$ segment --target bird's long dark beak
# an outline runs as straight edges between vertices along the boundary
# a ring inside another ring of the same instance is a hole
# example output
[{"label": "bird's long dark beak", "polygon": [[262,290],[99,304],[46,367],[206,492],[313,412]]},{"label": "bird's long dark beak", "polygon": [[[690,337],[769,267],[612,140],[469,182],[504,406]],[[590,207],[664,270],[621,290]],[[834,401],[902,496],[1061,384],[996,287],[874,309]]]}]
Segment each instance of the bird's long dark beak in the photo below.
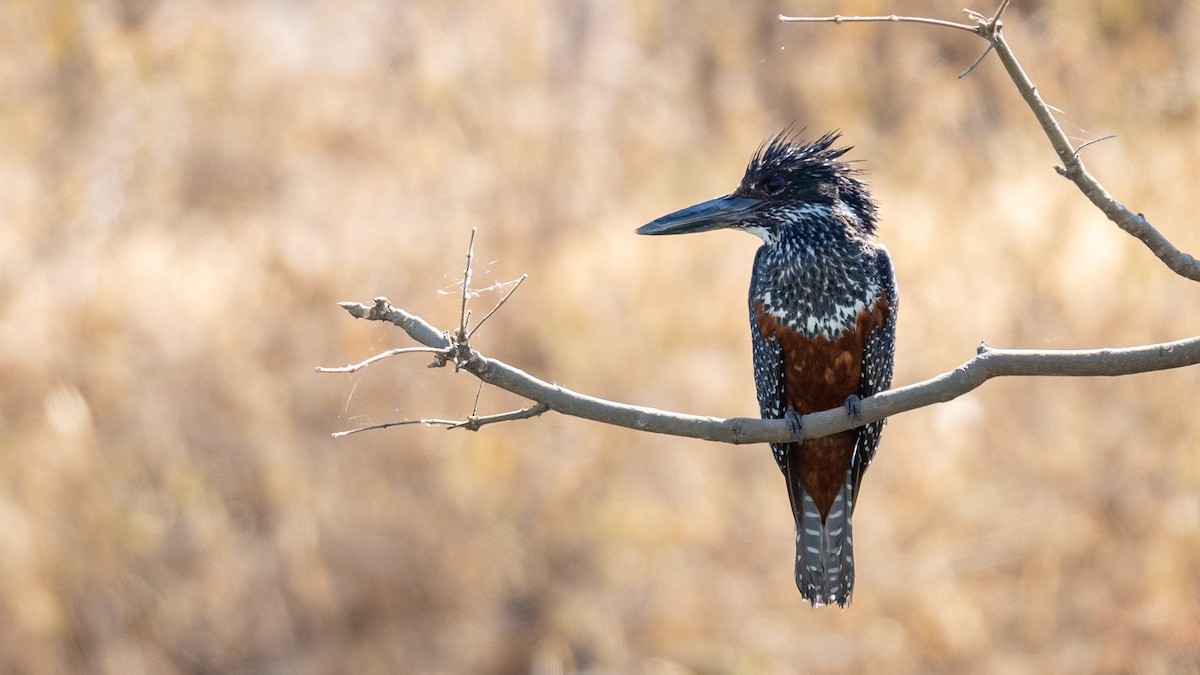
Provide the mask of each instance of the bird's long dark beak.
[{"label": "bird's long dark beak", "polygon": [[727,195],[685,208],[657,219],[637,229],[635,233],[645,235],[667,235],[700,232],[736,226],[750,217],[761,203],[759,199]]}]

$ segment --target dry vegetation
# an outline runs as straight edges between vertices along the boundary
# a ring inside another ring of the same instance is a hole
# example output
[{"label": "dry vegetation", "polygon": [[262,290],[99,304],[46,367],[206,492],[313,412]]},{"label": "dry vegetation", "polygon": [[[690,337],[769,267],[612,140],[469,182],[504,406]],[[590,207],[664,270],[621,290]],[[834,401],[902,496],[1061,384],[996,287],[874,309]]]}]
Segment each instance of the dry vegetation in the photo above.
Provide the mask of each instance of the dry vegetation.
[{"label": "dry vegetation", "polygon": [[[1200,287],[1175,277],[1054,174],[1049,147],[994,59],[956,81],[984,44],[963,34],[909,26],[778,26],[777,12],[910,12],[954,18],[958,3],[598,2],[286,2],[8,0],[0,6],[0,664],[4,672],[716,672],[1184,672],[1200,662],[1200,430],[1196,368],[1110,380],[998,380],[966,398],[892,419],[855,520],[859,577],[852,609],[812,611],[791,582],[792,525],[781,480],[766,450],[631,433],[552,415],[472,433],[410,428],[330,440],[329,432],[374,420],[466,414],[475,393],[473,378],[425,369],[425,357],[401,357],[353,375],[314,375],[313,365],[340,365],[405,342],[399,330],[347,318],[334,302],[383,295],[446,326],[456,318],[456,285],[469,228],[478,225],[479,285],[531,275],[516,297],[475,340],[486,352],[587,393],[700,414],[755,414],[743,300],[755,240],[733,233],[658,241],[633,236],[640,223],[733,186],[756,143],[794,120],[814,132],[842,127],[875,188],[902,287],[897,383],[909,383],[958,364],[981,338],[996,346],[1089,347],[1160,341],[1200,333]],[[1006,16],[1009,40],[1074,137],[1118,136],[1086,150],[1094,174],[1184,249],[1200,252],[1200,7],[1194,2],[1020,2]],[[506,410],[516,401],[487,391],[480,412]]]}]

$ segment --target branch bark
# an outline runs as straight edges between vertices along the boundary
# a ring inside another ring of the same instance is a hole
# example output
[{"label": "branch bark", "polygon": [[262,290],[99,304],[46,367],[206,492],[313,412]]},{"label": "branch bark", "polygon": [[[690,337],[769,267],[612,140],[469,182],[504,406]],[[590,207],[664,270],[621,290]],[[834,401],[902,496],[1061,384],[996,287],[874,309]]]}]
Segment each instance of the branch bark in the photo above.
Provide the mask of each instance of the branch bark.
[{"label": "branch bark", "polygon": [[[841,407],[804,416],[801,436],[792,436],[786,420],[765,420],[754,418],[725,418],[682,414],[592,397],[540,379],[455,340],[420,317],[393,306],[381,296],[370,305],[350,302],[338,303],[353,316],[362,319],[389,322],[403,329],[414,340],[447,356],[436,360],[431,367],[453,361],[456,367],[477,376],[481,381],[521,396],[559,413],[636,430],[736,444],[782,442],[820,437],[853,428],[846,410]],[[996,349],[980,344],[977,355],[951,371],[923,381],[862,399],[858,423],[864,424],[963,396],[992,378],[1010,376],[1116,376],[1176,368],[1200,363],[1200,336],[1177,341],[1136,347],[1092,350],[1045,350]],[[396,424],[371,425],[375,429]]]}]

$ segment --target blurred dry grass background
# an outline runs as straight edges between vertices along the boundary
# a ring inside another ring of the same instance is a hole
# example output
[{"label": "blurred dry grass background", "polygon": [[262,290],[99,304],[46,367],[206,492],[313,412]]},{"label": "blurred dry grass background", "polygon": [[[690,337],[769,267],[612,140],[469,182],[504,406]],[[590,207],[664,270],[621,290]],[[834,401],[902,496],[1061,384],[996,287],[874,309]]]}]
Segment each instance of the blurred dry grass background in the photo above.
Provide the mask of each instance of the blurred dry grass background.
[{"label": "blurred dry grass background", "polygon": [[[993,58],[959,82],[982,44],[966,35],[910,26],[778,26],[776,13],[908,13],[954,18],[960,5],[942,2],[422,1],[5,0],[0,18],[0,671],[29,673],[452,672],[1194,672],[1200,659],[1200,426],[1195,369],[1108,380],[1000,380],[961,400],[892,419],[857,513],[858,588],[851,610],[811,610],[791,582],[792,528],[782,483],[767,451],[638,434],[551,415],[474,434],[413,427],[331,441],[329,432],[371,421],[466,414],[475,392],[471,378],[426,370],[424,357],[392,360],[352,376],[314,375],[313,365],[340,365],[407,342],[399,331],[350,319],[333,303],[381,295],[448,327],[469,228],[478,225],[478,286],[530,273],[530,280],[477,339],[481,350],[588,393],[701,414],[755,414],[743,301],[755,239],[731,232],[662,241],[632,235],[649,218],[731,189],[755,145],[792,121],[814,133],[842,127],[876,192],[902,288],[897,384],[913,382],[959,364],[982,338],[995,346],[1089,347],[1161,341],[1200,333],[1200,288],[1176,278],[1051,171],[1054,155]],[[1194,1],[1016,1],[1006,21],[1012,45],[1076,139],[1118,135],[1085,151],[1095,174],[1187,251],[1200,251],[1200,5]],[[500,411],[518,402],[485,390],[481,410]]]}]

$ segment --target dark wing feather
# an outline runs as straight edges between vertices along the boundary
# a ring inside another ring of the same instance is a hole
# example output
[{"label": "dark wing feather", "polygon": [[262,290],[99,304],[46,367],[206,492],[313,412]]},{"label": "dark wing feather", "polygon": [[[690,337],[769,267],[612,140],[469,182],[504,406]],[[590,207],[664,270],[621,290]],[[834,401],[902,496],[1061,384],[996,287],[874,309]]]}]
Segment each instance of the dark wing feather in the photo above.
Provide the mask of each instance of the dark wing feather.
[{"label": "dark wing feather", "polygon": [[[754,304],[756,291],[759,287],[758,271],[759,267],[757,259],[750,287],[749,310],[750,325],[752,337],[752,352],[754,364],[754,376],[760,412],[763,419],[780,419],[784,417],[786,403],[784,387],[783,358],[781,345],[772,337],[764,337],[758,326]],[[786,472],[787,449],[790,444],[771,444],[773,454],[782,471]]]},{"label": "dark wing feather", "polygon": [[[762,419],[783,419],[785,409],[783,386],[782,349],[774,338],[764,338],[759,335],[757,328],[754,328],[753,349],[756,389]],[[781,469],[785,469],[786,451],[789,444],[771,444],[772,452]]]},{"label": "dark wing feather", "polygon": [[[876,271],[887,305],[882,324],[868,335],[864,345],[863,364],[858,393],[863,398],[890,388],[893,371],[898,293],[891,260],[886,248],[879,246],[876,250]],[[853,487],[852,500],[856,503],[862,477],[874,457],[886,419],[865,425],[858,431],[857,442],[851,466],[853,474]]]}]

